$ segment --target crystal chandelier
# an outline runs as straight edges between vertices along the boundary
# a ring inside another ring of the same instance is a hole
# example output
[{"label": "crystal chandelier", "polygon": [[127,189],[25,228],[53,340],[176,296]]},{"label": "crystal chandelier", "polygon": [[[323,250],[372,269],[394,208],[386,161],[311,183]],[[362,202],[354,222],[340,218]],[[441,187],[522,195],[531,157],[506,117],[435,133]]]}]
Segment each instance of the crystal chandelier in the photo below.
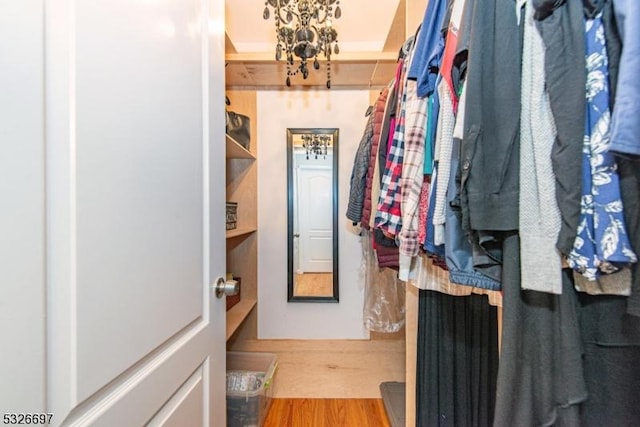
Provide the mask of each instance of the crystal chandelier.
[{"label": "crystal chandelier", "polygon": [[306,159],[308,160],[312,154],[315,158],[317,160],[320,154],[326,158],[328,151],[328,147],[330,146],[331,136],[329,135],[307,134],[302,134],[301,138],[303,142],[302,145],[306,152]]},{"label": "crystal chandelier", "polygon": [[[309,70],[308,61],[313,59],[313,66],[317,71],[320,67],[318,56],[322,53],[327,61],[327,76],[326,87],[331,88],[331,53],[338,54],[337,31],[332,27],[333,19],[341,18],[340,0],[266,0],[263,15],[265,20],[270,18],[271,14],[269,7],[273,8],[276,29],[277,41],[275,58],[279,61],[285,55],[287,62],[287,69],[286,86],[291,87],[291,76],[301,73],[304,79],[308,78]],[[295,66],[295,57],[299,58],[299,64]]]}]

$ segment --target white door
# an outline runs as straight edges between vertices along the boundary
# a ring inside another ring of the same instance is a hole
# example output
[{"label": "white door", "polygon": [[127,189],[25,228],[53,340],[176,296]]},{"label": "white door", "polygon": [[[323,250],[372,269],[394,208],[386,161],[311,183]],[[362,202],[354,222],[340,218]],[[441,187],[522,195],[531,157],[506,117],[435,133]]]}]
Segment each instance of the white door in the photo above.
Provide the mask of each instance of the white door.
[{"label": "white door", "polygon": [[224,155],[223,105],[224,87],[224,2],[212,0],[53,0],[45,2],[45,124],[46,167],[47,411],[53,414],[53,425],[130,426],[154,425],[181,426],[224,426],[225,302],[215,298],[209,284],[224,273]]},{"label": "white door", "polygon": [[300,165],[298,171],[298,195],[300,243],[300,268],[304,273],[313,272],[320,273],[333,272],[332,254],[333,246],[332,172],[330,168],[322,166],[310,166]]}]

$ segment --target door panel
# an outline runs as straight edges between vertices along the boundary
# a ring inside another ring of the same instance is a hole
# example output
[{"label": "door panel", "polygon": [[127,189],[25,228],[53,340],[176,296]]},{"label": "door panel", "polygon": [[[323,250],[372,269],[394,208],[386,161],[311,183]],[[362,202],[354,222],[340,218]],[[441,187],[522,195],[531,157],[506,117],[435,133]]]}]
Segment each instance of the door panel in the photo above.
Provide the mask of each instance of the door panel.
[{"label": "door panel", "polygon": [[46,5],[47,226],[48,348],[48,398],[55,425],[143,425],[151,419],[188,425],[224,425],[225,300],[215,298],[209,284],[225,272],[224,245],[210,246],[209,242],[224,242],[224,186],[210,184],[224,182],[224,157],[210,155],[224,150],[223,109],[224,83],[224,3],[212,0],[114,1],[53,0]]},{"label": "door panel", "polygon": [[[168,348],[135,367],[115,381],[95,396],[77,406],[67,419],[65,425],[100,427],[127,426],[142,426],[156,418],[156,414],[163,410],[168,419],[172,415],[166,411],[172,408],[178,410],[177,405],[167,406],[174,395],[194,373],[200,370],[207,373],[211,372],[210,359],[201,360],[201,355],[210,349],[201,344],[207,340],[195,335],[205,333],[207,328],[200,328],[200,332],[194,331],[174,343]],[[211,386],[209,378],[205,378],[203,384],[207,387]],[[216,424],[214,418],[212,424],[207,422],[201,425],[225,425],[224,423]],[[201,418],[201,414],[192,414],[194,420]],[[206,366],[206,371],[200,368]]]},{"label": "door panel", "polygon": [[332,170],[319,167],[308,167],[300,166],[298,171],[300,182],[299,200],[300,212],[300,267],[303,272],[333,272],[332,252],[333,246],[332,205]]},{"label": "door panel", "polygon": [[[201,241],[203,233],[202,54],[201,40],[190,37],[188,30],[197,23],[201,5],[199,0],[183,0],[179,2],[160,2],[161,8],[150,2],[126,2],[126,11],[114,7],[111,2],[76,2],[76,119],[77,251],[78,399],[83,400],[202,315],[202,296],[203,247],[192,243]],[[95,325],[101,325],[100,335],[95,333]],[[153,319],[153,328],[149,328],[149,319]]]},{"label": "door panel", "polygon": [[45,160],[44,127],[44,30],[43,26],[44,4],[40,1],[0,1],[0,95],[0,191],[2,208],[0,214],[0,287],[2,294],[0,301],[0,335],[3,349],[0,353],[0,413],[44,412],[46,399],[45,392],[45,317],[43,311],[45,300],[45,287],[44,164]]},{"label": "door panel", "polygon": [[148,424],[149,427],[157,427],[161,426],[170,427],[182,427],[199,426],[203,425],[205,401],[206,397],[204,384],[206,375],[206,366],[201,366],[180,388],[154,418]]}]

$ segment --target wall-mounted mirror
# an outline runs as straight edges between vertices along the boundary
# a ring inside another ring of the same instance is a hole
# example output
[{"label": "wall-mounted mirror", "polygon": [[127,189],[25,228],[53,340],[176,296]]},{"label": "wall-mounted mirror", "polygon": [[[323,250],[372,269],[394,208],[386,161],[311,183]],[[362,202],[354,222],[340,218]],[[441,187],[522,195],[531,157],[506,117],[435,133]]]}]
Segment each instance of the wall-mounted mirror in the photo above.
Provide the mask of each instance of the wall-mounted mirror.
[{"label": "wall-mounted mirror", "polygon": [[287,133],[288,239],[288,302],[338,302],[338,238],[337,234],[338,170],[338,128],[288,128]]}]

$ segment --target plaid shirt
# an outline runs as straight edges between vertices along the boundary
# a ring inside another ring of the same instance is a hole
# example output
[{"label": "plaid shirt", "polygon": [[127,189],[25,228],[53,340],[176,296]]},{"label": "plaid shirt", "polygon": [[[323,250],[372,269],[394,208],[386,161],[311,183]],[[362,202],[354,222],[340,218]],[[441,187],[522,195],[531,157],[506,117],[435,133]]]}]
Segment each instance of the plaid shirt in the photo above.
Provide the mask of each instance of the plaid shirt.
[{"label": "plaid shirt", "polygon": [[400,183],[402,200],[401,204],[402,224],[399,236],[399,249],[401,254],[411,257],[418,255],[420,245],[418,237],[419,229],[419,209],[420,197],[423,181],[424,158],[427,112],[427,99],[417,97],[417,82],[409,79],[406,86],[406,119],[403,164]]},{"label": "plaid shirt", "polygon": [[402,225],[401,206],[401,200],[402,196],[401,191],[400,182],[402,171],[404,148],[405,117],[406,95],[405,87],[406,81],[404,78],[408,61],[404,60],[401,81],[405,83],[400,85],[402,92],[399,97],[400,101],[397,111],[395,128],[392,145],[389,150],[382,179],[380,196],[378,202],[377,211],[375,219],[375,227],[380,229],[388,235],[395,236],[399,234]]}]

